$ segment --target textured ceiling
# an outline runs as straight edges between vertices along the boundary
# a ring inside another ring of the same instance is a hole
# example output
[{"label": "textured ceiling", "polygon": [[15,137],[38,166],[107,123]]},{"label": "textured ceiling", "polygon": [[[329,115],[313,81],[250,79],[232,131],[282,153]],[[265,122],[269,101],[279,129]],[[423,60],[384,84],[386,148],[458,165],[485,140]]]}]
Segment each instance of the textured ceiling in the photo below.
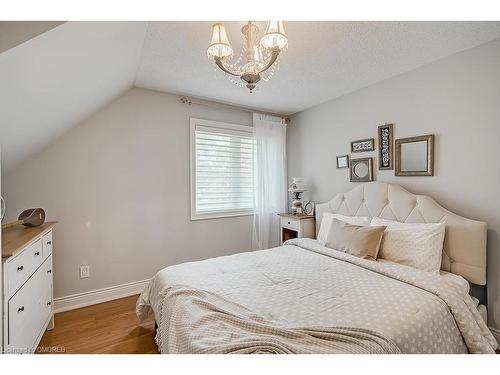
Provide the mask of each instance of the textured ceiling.
[{"label": "textured ceiling", "polygon": [[[282,56],[281,67],[270,82],[264,82],[252,95],[245,89],[233,85],[208,62],[206,52],[211,34],[211,22],[150,22],[148,28],[141,62],[136,81],[137,86],[146,88],[198,96],[284,114],[294,113],[436,60],[446,56],[500,37],[500,22],[285,22],[285,28],[289,38],[289,50]],[[235,55],[239,54],[241,43],[241,26],[245,22],[225,22],[229,38],[235,50]],[[259,21],[258,25],[264,27],[265,23]]]},{"label": "textured ceiling", "polygon": [[67,22],[41,35],[0,54],[0,145],[2,153],[2,173],[6,173],[25,158],[42,148],[68,128],[72,127],[133,85],[138,66],[147,23],[143,22]]},{"label": "textured ceiling", "polygon": [[[8,173],[11,169],[133,85],[141,87],[215,100],[282,114],[294,113],[457,52],[500,37],[500,22],[286,22],[285,26],[289,37],[289,50],[283,55],[280,69],[270,82],[264,82],[252,95],[244,88],[232,85],[207,59],[206,52],[211,30],[211,22],[68,22],[0,54],[0,145],[2,153],[2,173]],[[227,22],[228,33],[236,52],[242,47],[240,29],[244,22]],[[265,22],[257,22],[261,28]]]}]

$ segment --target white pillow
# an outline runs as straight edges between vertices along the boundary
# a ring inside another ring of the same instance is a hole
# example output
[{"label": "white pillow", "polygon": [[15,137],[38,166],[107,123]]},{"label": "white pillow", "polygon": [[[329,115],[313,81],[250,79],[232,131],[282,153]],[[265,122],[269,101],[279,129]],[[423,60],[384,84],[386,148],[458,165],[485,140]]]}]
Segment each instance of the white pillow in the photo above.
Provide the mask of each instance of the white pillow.
[{"label": "white pillow", "polygon": [[405,265],[430,272],[439,273],[441,266],[443,243],[445,235],[445,223],[402,223],[374,217],[370,224],[374,226],[379,226],[383,225],[387,226],[383,237],[378,256],[379,258]]},{"label": "white pillow", "polygon": [[318,233],[317,239],[320,244],[325,245],[327,240],[329,231],[334,218],[338,220],[342,221],[351,225],[370,226],[370,219],[367,217],[362,217],[354,216],[352,217],[339,214],[329,213],[324,213],[321,222],[320,229]]}]

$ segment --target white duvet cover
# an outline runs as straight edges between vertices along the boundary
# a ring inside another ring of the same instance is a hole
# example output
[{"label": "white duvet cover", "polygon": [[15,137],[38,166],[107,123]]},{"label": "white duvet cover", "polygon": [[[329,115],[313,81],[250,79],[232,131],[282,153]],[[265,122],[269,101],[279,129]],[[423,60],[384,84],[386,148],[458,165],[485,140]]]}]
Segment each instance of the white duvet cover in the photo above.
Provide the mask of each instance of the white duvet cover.
[{"label": "white duvet cover", "polygon": [[366,260],[324,247],[313,239],[290,240],[284,246],[266,250],[244,253],[167,267],[154,277],[139,298],[136,309],[140,319],[154,313],[158,326],[157,343],[162,353],[253,353],[259,352],[314,353],[494,353],[497,344],[478,312],[468,292],[468,283],[461,277],[451,274],[439,275],[392,263]]}]

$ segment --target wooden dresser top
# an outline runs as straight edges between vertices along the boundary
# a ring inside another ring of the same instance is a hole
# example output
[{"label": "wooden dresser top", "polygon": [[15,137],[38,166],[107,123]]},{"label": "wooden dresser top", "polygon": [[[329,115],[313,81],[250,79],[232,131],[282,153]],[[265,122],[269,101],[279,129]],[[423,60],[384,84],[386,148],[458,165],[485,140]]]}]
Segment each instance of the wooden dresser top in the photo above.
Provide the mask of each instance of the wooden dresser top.
[{"label": "wooden dresser top", "polygon": [[2,229],[2,258],[7,258],[15,255],[25,247],[36,240],[49,231],[58,223],[56,222],[47,222],[42,225],[37,227],[26,227],[22,225],[18,225]]}]

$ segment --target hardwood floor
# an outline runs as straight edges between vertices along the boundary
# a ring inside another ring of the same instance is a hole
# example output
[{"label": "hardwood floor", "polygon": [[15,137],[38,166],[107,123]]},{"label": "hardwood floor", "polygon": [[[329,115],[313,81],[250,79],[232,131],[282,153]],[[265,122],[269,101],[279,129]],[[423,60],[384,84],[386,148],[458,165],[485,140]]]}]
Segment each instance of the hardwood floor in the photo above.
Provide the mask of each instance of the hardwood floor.
[{"label": "hardwood floor", "polygon": [[135,306],[138,296],[129,297],[65,312],[55,314],[55,328],[51,331],[46,331],[39,345],[37,353],[47,352],[47,348],[55,348],[50,352],[82,353],[157,353],[157,348],[154,338],[154,322],[153,318],[144,323],[139,323],[135,314]]}]

